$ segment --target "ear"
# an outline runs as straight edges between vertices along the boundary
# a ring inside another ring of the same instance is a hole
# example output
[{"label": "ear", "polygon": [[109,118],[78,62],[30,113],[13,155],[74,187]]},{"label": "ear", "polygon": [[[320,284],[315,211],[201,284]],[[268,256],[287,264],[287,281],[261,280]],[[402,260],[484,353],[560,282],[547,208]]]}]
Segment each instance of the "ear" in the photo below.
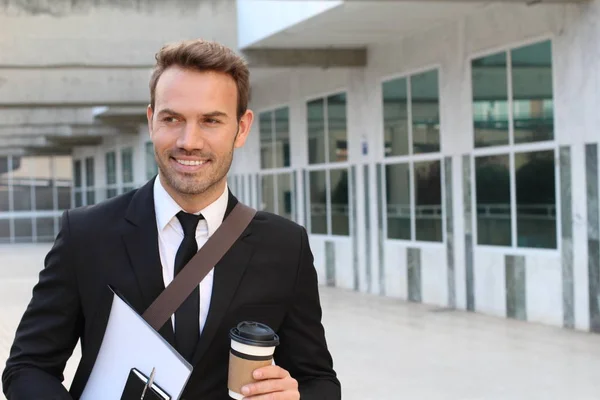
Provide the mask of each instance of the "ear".
[{"label": "ear", "polygon": [[151,106],[152,105],[148,105],[147,110],[147,118],[150,136],[152,137],[153,131],[153,117],[154,111]]},{"label": "ear", "polygon": [[252,124],[254,119],[254,115],[251,110],[247,110],[241,118],[238,124],[238,130],[234,145],[235,148],[241,148],[245,143],[251,129]]}]

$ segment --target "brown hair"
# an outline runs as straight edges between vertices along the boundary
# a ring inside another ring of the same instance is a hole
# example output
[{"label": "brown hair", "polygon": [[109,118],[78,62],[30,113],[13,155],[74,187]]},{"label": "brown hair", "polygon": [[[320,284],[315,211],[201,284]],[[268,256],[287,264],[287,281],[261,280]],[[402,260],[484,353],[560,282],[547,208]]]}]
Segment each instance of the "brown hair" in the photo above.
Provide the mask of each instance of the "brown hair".
[{"label": "brown hair", "polygon": [[196,71],[213,71],[225,73],[231,76],[236,83],[238,96],[237,115],[238,121],[247,110],[249,95],[249,71],[246,61],[229,48],[216,42],[197,39],[199,40],[187,40],[165,45],[156,55],[156,63],[150,80],[151,108],[154,109],[155,103],[155,91],[159,78],[166,69],[172,66],[177,66]]}]

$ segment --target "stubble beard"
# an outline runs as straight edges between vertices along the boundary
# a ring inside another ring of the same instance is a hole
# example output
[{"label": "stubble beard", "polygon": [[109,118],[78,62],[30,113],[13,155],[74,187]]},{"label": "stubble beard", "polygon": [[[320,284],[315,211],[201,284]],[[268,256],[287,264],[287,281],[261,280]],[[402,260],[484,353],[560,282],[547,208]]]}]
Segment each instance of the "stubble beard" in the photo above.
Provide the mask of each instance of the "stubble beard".
[{"label": "stubble beard", "polygon": [[155,152],[155,156],[160,173],[166,184],[182,196],[187,197],[192,196],[196,196],[207,193],[225,179],[232,163],[233,155],[233,148],[219,161],[214,157],[210,157],[210,165],[203,171],[196,173],[188,173],[182,174],[169,167],[172,152],[168,151],[162,156]]}]

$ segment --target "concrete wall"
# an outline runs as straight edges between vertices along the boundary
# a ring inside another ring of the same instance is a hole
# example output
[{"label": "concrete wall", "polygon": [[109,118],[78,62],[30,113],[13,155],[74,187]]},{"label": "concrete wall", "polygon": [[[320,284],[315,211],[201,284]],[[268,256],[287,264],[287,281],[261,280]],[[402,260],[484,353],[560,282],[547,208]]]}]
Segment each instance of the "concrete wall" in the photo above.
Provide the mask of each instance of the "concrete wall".
[{"label": "concrete wall", "polygon": [[159,1],[151,0],[131,2],[85,0],[74,2],[59,0],[50,2],[42,1],[14,1],[0,3],[0,104],[89,104],[146,103],[148,98],[148,80],[155,53],[167,42],[195,38],[215,39],[227,45],[235,47],[237,39],[235,0],[208,0],[191,2],[182,0]]}]

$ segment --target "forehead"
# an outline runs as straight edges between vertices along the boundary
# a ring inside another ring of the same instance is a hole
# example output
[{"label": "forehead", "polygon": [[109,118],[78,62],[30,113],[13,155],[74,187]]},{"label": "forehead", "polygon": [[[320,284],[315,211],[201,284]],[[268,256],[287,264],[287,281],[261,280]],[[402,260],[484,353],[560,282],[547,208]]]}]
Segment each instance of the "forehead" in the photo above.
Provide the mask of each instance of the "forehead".
[{"label": "forehead", "polygon": [[179,112],[192,111],[203,112],[222,111],[234,115],[237,108],[237,87],[233,78],[229,75],[221,72],[211,71],[196,71],[174,66],[166,69],[158,80],[155,91],[155,107],[157,111],[166,107],[171,108]]}]

